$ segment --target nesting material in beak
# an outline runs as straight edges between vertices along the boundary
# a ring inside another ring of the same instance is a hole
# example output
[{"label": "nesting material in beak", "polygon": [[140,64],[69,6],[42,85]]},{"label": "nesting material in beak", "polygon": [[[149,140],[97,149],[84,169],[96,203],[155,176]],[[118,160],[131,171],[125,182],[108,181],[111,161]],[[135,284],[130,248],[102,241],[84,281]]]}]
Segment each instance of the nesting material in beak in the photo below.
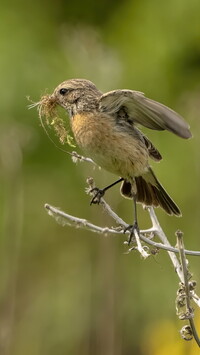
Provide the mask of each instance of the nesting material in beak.
[{"label": "nesting material in beak", "polygon": [[[58,115],[58,105],[56,99],[54,95],[48,95],[48,94],[41,97],[40,101],[35,103],[31,101],[29,97],[27,99],[33,103],[29,105],[29,109],[34,108],[32,107],[37,107],[38,112],[40,121],[43,128],[47,134],[49,137],[49,135],[45,126],[46,123],[47,127],[53,127],[54,130],[56,134],[59,139],[60,143],[64,145],[66,143],[72,147],[76,147],[73,143],[73,137],[71,137],[69,133],[67,128],[66,128],[64,120]],[[43,119],[45,119],[45,123],[44,125],[44,123]]]}]

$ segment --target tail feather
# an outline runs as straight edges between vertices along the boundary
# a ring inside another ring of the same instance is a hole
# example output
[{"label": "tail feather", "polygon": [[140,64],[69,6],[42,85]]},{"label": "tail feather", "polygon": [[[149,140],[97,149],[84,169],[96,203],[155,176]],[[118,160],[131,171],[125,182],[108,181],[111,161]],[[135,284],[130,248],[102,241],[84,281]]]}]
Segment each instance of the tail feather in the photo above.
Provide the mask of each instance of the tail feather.
[{"label": "tail feather", "polygon": [[[181,211],[162,186],[157,179],[151,168],[149,168],[149,171],[145,174],[139,177],[135,177],[135,181],[137,190],[136,195],[137,201],[142,203],[147,206],[162,207],[169,215],[173,215],[179,216],[181,215]],[[124,179],[121,189],[121,193],[127,197],[133,197],[132,188],[132,184]]]},{"label": "tail feather", "polygon": [[135,177],[137,192],[137,201],[145,203],[145,205],[149,206],[153,205],[156,207],[158,206],[157,199],[155,199],[155,193],[153,192],[152,185],[148,185],[145,180],[141,177],[137,177],[136,179]]}]

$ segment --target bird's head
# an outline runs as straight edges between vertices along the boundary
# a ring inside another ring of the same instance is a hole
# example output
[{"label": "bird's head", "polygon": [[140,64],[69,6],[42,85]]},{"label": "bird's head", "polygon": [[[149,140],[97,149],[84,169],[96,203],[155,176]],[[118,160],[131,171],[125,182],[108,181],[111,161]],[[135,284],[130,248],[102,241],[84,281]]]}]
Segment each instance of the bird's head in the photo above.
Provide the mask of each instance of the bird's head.
[{"label": "bird's head", "polygon": [[78,112],[83,111],[88,111],[92,110],[96,108],[97,100],[102,94],[91,81],[83,79],[74,79],[68,80],[63,82],[56,87],[52,95],[56,103],[64,108],[69,112],[70,116],[72,116]]},{"label": "bird's head", "polygon": [[98,105],[98,101],[102,94],[91,81],[83,79],[72,79],[63,82],[57,86],[52,94],[47,94],[42,96],[39,102],[32,102],[29,106],[29,108],[38,107],[39,117],[42,125],[46,131],[45,125],[53,127],[62,144],[67,141],[69,145],[69,135],[67,130],[65,126],[64,120],[60,116],[58,110],[58,106],[60,106],[67,110],[70,117],[72,117],[78,113],[87,112],[91,111],[96,109]]}]

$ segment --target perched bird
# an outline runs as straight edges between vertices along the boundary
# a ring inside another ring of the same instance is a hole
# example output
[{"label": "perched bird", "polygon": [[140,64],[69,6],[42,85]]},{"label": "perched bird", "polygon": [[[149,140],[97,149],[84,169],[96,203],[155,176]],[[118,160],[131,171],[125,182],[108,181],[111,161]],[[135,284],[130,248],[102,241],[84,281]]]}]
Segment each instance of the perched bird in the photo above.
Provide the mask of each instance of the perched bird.
[{"label": "perched bird", "polygon": [[[162,104],[145,97],[142,92],[127,90],[114,90],[103,94],[91,81],[83,79],[74,79],[65,81],[58,85],[51,96],[51,100],[62,107],[67,110],[70,118],[71,126],[77,144],[81,147],[85,154],[90,157],[100,166],[106,170],[119,176],[119,180],[103,189],[97,189],[97,192],[91,203],[98,203],[101,197],[108,188],[122,181],[121,191],[122,195],[134,199],[134,203],[139,202],[147,206],[160,206],[170,215],[181,216],[181,211],[159,182],[149,164],[149,158],[159,162],[162,158],[160,153],[147,137],[138,129],[137,124],[142,125],[153,130],[167,130],[181,137],[186,139],[191,137],[189,126],[176,112]],[[137,227],[137,220],[135,216],[134,227]]]}]

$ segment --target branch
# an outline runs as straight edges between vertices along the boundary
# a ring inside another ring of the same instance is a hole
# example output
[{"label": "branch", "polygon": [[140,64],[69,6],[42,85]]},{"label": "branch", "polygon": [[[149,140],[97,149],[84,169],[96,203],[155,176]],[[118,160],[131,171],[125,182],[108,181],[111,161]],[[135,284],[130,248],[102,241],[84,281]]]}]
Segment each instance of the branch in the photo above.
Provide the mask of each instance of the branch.
[{"label": "branch", "polygon": [[95,225],[89,222],[85,219],[79,218],[68,214],[62,211],[58,208],[52,206],[46,203],[44,206],[47,210],[49,215],[53,217],[56,221],[58,223],[62,225],[63,226],[67,225],[72,227],[85,229],[94,232],[107,235],[109,233],[115,234],[118,232],[114,229],[106,227],[104,228]]},{"label": "branch", "polygon": [[[168,247],[171,247],[171,245],[168,240],[160,225],[154,210],[153,207],[150,207],[148,208],[150,217],[152,222],[152,226],[156,229],[156,234],[164,245]],[[168,249],[168,253],[171,260],[178,275],[182,283],[183,281],[183,276],[180,264],[175,254],[169,250]]]},{"label": "branch", "polygon": [[[184,250],[182,232],[178,231],[176,233],[178,240],[178,248],[172,246],[160,225],[153,207],[147,207],[148,212],[151,220],[152,226],[151,228],[134,233],[135,238],[131,243],[137,244],[128,249],[128,253],[135,249],[140,253],[143,258],[147,258],[150,254],[149,251],[153,254],[157,253],[160,249],[167,251],[180,281],[180,285],[176,302],[178,313],[178,307],[186,306],[186,313],[179,313],[179,318],[184,319],[188,318],[191,326],[184,326],[181,331],[183,338],[187,340],[191,340],[193,335],[199,347],[200,345],[200,340],[196,331],[193,319],[193,310],[190,305],[191,298],[200,308],[200,297],[194,292],[196,285],[196,281],[188,281],[188,270],[185,255],[200,256],[200,251]],[[49,215],[55,218],[57,222],[64,226],[68,225],[73,227],[85,229],[96,233],[108,236],[109,235],[122,235],[131,233],[128,230],[124,232],[128,226],[128,224],[116,214],[103,198],[100,199],[100,204],[106,213],[117,223],[118,227],[101,227],[91,223],[85,219],[79,218],[68,214],[55,207],[45,203],[45,207]],[[81,156],[75,152],[71,153],[73,162],[82,161],[88,162],[97,166],[92,159]],[[88,187],[87,192],[93,196],[95,187],[93,178],[87,178]],[[156,236],[159,238],[161,242],[156,242],[152,239]],[[176,252],[180,255],[180,263],[177,257]],[[153,246],[154,250],[151,250],[147,245]]]},{"label": "branch", "polygon": [[71,153],[70,154],[72,157],[72,161],[75,163],[79,162],[77,161],[81,162],[85,162],[83,161],[87,162],[92,163],[92,164],[100,169],[100,167],[90,158],[79,155],[76,151],[74,151]]},{"label": "branch", "polygon": [[[186,306],[186,312],[179,315],[179,318],[182,320],[188,319],[190,324],[190,328],[186,326],[182,328],[181,333],[182,337],[186,340],[191,340],[191,336],[193,335],[197,344],[200,348],[200,339],[198,336],[197,329],[196,331],[194,320],[194,311],[190,303],[191,298],[193,297],[194,281],[192,283],[188,282],[192,275],[189,273],[188,268],[188,263],[185,256],[184,246],[183,239],[183,234],[181,231],[177,231],[176,236],[177,234],[177,242],[179,250],[180,255],[181,265],[183,276],[183,282],[182,287],[183,288],[179,289],[179,293],[183,302],[183,306]],[[180,307],[180,302],[179,305]]]},{"label": "branch", "polygon": [[[85,219],[79,218],[62,211],[62,210],[47,203],[44,206],[50,216],[52,216],[57,222],[63,226],[67,225],[72,227],[84,229],[101,234],[106,236],[113,235],[119,235],[123,236],[130,233],[127,230],[125,234],[121,226],[125,227],[129,225],[123,221],[119,216],[118,219],[123,222],[118,224],[122,225],[116,228],[110,227],[112,228],[106,227],[100,227],[91,223]],[[165,245],[154,241],[144,236],[148,234],[155,233],[157,229],[151,228],[144,230],[140,230],[140,239],[147,244],[159,250],[160,249],[171,252],[175,253],[179,253],[179,249],[174,247]],[[185,254],[193,256],[200,256],[200,251],[193,251],[185,249]],[[106,204],[106,202],[102,199],[101,203],[103,202],[109,207],[112,214],[117,216],[114,211],[111,210],[110,206]],[[130,252],[132,249],[130,247]]]}]

